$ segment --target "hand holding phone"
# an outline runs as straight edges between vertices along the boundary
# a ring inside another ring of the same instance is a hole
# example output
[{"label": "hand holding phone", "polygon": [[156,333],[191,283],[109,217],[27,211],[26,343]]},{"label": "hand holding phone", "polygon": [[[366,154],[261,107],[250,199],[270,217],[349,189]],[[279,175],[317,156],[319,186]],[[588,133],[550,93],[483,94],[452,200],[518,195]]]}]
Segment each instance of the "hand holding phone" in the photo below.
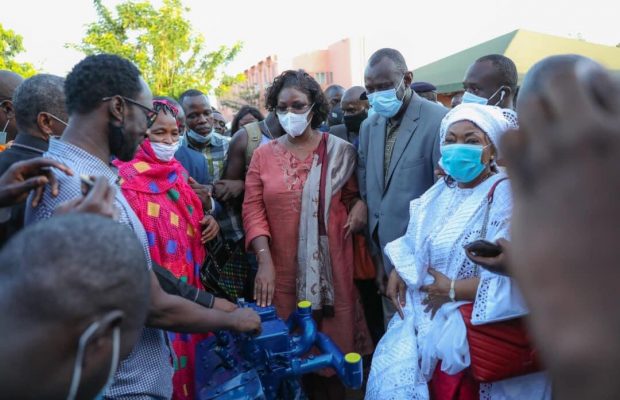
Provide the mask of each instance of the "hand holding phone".
[{"label": "hand holding phone", "polygon": [[485,240],[478,240],[464,246],[467,257],[473,262],[494,273],[502,275],[509,275],[506,263],[505,250],[509,243],[509,242],[503,239],[499,239],[496,244]]},{"label": "hand holding phone", "polygon": [[475,256],[486,257],[495,257],[499,256],[502,252],[502,248],[498,244],[485,240],[477,240],[470,243],[465,246],[466,251],[471,254]]}]

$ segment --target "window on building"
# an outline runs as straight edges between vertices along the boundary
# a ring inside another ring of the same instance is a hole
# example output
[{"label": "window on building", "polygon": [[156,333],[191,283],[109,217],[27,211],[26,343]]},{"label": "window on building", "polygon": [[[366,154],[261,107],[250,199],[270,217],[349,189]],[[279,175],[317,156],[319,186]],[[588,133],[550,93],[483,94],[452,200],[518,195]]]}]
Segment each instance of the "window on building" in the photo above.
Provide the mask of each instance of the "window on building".
[{"label": "window on building", "polygon": [[328,75],[328,80],[327,78],[328,82],[327,83],[331,85],[332,84],[334,83],[333,78],[333,72],[329,72]]},{"label": "window on building", "polygon": [[322,72],[320,72],[315,74],[315,78],[320,85],[322,85],[326,83],[326,73]]}]

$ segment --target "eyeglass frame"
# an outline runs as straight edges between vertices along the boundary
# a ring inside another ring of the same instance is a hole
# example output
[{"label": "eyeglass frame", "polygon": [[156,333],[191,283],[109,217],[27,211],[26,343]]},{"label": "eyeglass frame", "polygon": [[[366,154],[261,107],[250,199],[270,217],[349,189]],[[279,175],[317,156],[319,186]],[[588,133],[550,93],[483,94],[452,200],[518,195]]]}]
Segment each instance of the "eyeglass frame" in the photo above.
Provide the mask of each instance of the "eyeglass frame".
[{"label": "eyeglass frame", "polygon": [[[130,98],[121,95],[117,95],[122,99],[127,102],[133,105],[137,106],[143,111],[147,121],[147,129],[151,127],[154,123],[158,116],[159,112],[140,103]],[[100,101],[105,102],[112,100],[114,96],[105,97]]]},{"label": "eyeglass frame", "polygon": [[293,106],[287,107],[284,108],[284,110],[279,106],[274,107],[274,109],[277,115],[278,114],[283,115],[289,112],[300,115],[305,113],[312,109],[314,107],[314,103],[304,105],[302,109],[300,109],[300,112],[297,112],[293,111]]}]

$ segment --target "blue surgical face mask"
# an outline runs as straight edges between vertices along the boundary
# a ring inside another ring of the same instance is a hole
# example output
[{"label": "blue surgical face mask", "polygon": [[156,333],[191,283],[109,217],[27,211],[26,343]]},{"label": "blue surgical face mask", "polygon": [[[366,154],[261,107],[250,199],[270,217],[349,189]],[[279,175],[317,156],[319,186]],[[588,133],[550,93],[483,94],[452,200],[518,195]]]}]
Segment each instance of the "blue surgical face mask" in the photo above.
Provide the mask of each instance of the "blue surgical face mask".
[{"label": "blue surgical face mask", "polygon": [[6,123],[2,131],[0,131],[0,144],[6,144],[7,140],[6,140],[8,135],[6,130],[10,121],[11,120],[7,119]]},{"label": "blue surgical face mask", "polygon": [[446,173],[459,183],[468,183],[474,181],[484,170],[486,166],[482,161],[482,155],[484,150],[487,146],[467,144],[446,144],[441,146],[441,157],[439,164]]},{"label": "blue surgical face mask", "polygon": [[502,101],[505,95],[505,91],[503,86],[502,86],[488,98],[488,99],[474,94],[468,91],[464,92],[462,99],[462,103],[464,104],[468,103],[472,103],[484,105],[488,105],[489,100],[496,96],[497,93],[501,91],[500,99],[493,105],[496,106]]},{"label": "blue surgical face mask", "polygon": [[367,95],[371,110],[386,118],[390,118],[397,114],[403,104],[403,100],[398,98],[396,93],[404,81],[404,75],[398,86],[395,88],[375,92]]},{"label": "blue surgical face mask", "polygon": [[194,131],[190,129],[190,130],[187,131],[187,136],[190,138],[194,141],[200,144],[205,144],[209,143],[212,135],[212,132],[204,136],[199,134]]}]

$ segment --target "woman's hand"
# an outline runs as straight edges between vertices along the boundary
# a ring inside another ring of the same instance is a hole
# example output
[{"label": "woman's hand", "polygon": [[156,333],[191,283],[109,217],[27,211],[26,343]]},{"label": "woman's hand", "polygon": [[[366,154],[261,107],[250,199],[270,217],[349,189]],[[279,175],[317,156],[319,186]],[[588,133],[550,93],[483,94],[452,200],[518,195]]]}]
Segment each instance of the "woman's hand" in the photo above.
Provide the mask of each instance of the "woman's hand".
[{"label": "woman's hand", "polygon": [[204,228],[202,232],[201,242],[204,244],[209,241],[215,238],[219,232],[220,228],[214,217],[210,215],[206,215],[201,221],[200,223]]},{"label": "woman's hand", "polygon": [[388,297],[392,302],[402,320],[404,318],[403,308],[406,304],[406,285],[404,281],[398,274],[394,268],[390,274],[388,281],[387,288],[386,292]]},{"label": "woman's hand", "polygon": [[496,244],[499,249],[499,254],[488,255],[484,253],[483,248],[477,249],[478,248],[466,247],[465,249],[467,257],[473,262],[481,266],[491,272],[505,276],[509,275],[507,264],[507,253],[509,250],[510,242],[504,239],[497,239]]},{"label": "woman's hand", "polygon": [[347,238],[353,233],[357,233],[363,230],[367,225],[367,216],[368,211],[365,202],[360,199],[354,205],[351,209],[348,215],[347,224],[343,227],[346,229],[345,238]]},{"label": "woman's hand", "polygon": [[427,272],[434,278],[434,282],[429,285],[425,285],[420,288],[420,292],[427,292],[427,297],[422,302],[422,304],[427,306],[425,312],[432,311],[431,318],[432,318],[443,304],[451,301],[449,294],[451,280],[440,272],[430,267]]},{"label": "woman's hand", "polygon": [[264,261],[259,260],[259,267],[255,278],[254,291],[254,299],[259,306],[264,307],[271,305],[275,289],[275,269],[269,256],[268,259]]}]

